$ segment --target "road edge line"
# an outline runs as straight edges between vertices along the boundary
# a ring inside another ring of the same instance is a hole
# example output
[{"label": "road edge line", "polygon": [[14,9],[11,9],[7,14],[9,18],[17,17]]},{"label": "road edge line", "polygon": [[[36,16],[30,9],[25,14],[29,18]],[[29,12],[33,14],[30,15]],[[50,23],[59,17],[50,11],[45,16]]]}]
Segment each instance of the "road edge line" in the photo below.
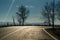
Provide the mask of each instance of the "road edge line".
[{"label": "road edge line", "polygon": [[44,29],[43,29],[47,34],[55,40],[59,40],[57,38],[52,35]]}]

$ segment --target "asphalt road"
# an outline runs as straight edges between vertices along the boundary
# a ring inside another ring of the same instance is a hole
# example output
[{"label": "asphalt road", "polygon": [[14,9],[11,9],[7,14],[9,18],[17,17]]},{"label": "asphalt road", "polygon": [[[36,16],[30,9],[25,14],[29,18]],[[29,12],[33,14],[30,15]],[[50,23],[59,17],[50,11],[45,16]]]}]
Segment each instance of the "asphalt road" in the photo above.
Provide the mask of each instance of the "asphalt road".
[{"label": "asphalt road", "polygon": [[[18,27],[9,27],[5,28],[7,27],[3,28],[0,28],[0,40],[53,40],[53,38],[51,38],[48,34],[43,31],[44,30],[42,29],[47,27],[43,27],[31,26],[25,26],[21,27],[17,26]],[[3,32],[2,33],[2,31],[3,31]]]}]

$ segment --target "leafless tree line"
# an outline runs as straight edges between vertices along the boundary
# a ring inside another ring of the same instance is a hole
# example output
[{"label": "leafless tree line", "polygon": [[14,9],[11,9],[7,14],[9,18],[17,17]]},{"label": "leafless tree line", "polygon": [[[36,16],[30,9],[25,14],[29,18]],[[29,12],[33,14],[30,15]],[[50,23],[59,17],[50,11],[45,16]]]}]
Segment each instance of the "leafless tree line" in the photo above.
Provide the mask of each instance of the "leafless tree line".
[{"label": "leafless tree line", "polygon": [[59,1],[55,3],[55,0],[52,0],[54,1],[49,3],[47,2],[42,10],[42,17],[43,15],[44,19],[48,19],[44,22],[47,22],[50,27],[51,24],[54,30],[54,22],[57,18],[58,19],[60,20],[60,1]]}]

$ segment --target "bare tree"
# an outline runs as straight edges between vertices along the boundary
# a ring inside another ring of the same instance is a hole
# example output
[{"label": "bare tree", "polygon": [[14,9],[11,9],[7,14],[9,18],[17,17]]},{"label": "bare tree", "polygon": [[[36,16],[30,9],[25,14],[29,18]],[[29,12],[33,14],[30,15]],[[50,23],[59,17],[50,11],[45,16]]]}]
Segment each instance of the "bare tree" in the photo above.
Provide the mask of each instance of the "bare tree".
[{"label": "bare tree", "polygon": [[20,26],[22,22],[22,20],[19,13],[17,12],[16,11],[17,16],[17,20],[19,23]]},{"label": "bare tree", "polygon": [[7,26],[9,26],[9,22],[7,22]]},{"label": "bare tree", "polygon": [[51,15],[50,17],[51,12],[50,14],[50,12],[51,10],[47,1],[46,6],[45,4],[43,11],[42,9],[42,14],[45,19],[47,19],[48,25],[50,26],[51,25],[50,20]]},{"label": "bare tree", "polygon": [[55,11],[55,1],[53,0],[54,1],[48,4],[49,3],[47,3],[44,8],[46,10],[42,11],[45,13],[41,14],[46,18],[48,19],[49,27],[51,23],[52,24],[53,30],[54,32],[54,26],[55,14],[56,14]]},{"label": "bare tree", "polygon": [[[52,23],[53,31],[54,31],[54,21],[55,21],[55,19],[57,19],[58,18],[60,20],[60,2],[57,2],[55,3],[55,0],[53,0],[53,2],[49,3],[49,6],[45,5],[46,7],[44,7],[45,10],[44,11],[42,9],[43,13],[42,14],[44,16],[44,18],[46,18],[50,20],[50,22]],[[47,10],[47,9],[49,9]],[[48,3],[47,4],[48,4]],[[49,10],[49,11],[48,10]],[[46,12],[47,11],[47,12]]]},{"label": "bare tree", "polygon": [[56,11],[57,19],[59,19],[60,21],[60,1],[58,1],[56,5]]},{"label": "bare tree", "polygon": [[22,24],[23,27],[25,21],[28,16],[29,10],[24,6],[22,4],[20,8],[19,6],[19,9],[17,13],[16,13],[18,16],[19,17],[18,20],[19,23]]}]

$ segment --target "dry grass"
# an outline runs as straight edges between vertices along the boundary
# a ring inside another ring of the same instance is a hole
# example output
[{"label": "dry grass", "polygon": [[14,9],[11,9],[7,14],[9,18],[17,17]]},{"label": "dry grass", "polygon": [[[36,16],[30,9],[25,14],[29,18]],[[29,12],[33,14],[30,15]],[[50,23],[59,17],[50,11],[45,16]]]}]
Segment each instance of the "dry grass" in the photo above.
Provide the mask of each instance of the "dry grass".
[{"label": "dry grass", "polygon": [[53,29],[51,28],[47,29],[45,29],[45,30],[55,37],[59,40],[60,40],[60,28],[55,28],[53,32]]}]

